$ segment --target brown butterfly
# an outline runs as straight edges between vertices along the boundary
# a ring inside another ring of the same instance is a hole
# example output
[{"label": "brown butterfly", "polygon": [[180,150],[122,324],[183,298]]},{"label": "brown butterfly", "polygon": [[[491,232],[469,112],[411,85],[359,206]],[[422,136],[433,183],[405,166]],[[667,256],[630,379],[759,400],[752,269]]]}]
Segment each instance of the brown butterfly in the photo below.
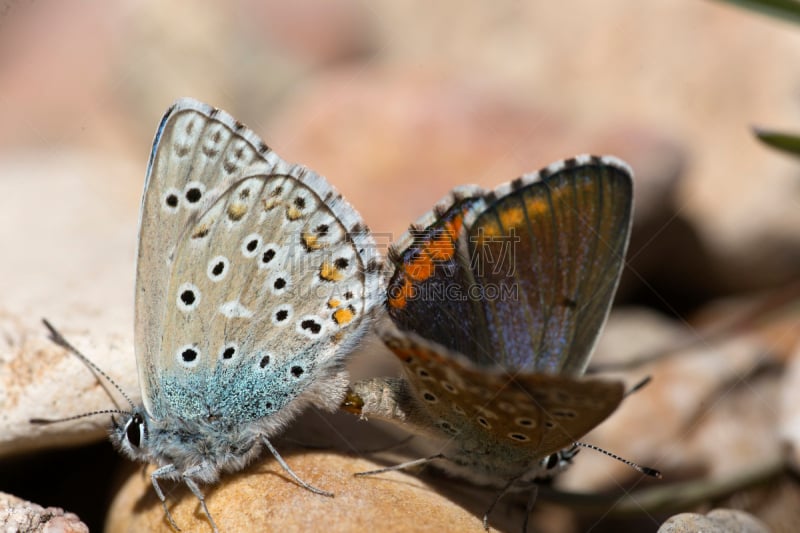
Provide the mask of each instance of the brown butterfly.
[{"label": "brown butterfly", "polygon": [[[622,270],[631,227],[632,179],[628,165],[613,157],[581,156],[551,165],[487,192],[475,187],[459,187],[414,225],[393,247],[389,256],[393,269],[386,294],[390,322],[377,327],[383,341],[403,363],[405,378],[376,378],[353,383],[344,408],[359,415],[395,421],[440,443],[439,454],[391,468],[396,469],[435,460],[444,470],[479,484],[502,489],[483,519],[488,528],[488,515],[501,496],[510,490],[535,489],[535,483],[568,467],[577,450],[577,441],[604,420],[618,407],[626,393],[622,382],[581,378],[607,316]],[[653,469],[639,468],[644,474],[657,475]]]}]

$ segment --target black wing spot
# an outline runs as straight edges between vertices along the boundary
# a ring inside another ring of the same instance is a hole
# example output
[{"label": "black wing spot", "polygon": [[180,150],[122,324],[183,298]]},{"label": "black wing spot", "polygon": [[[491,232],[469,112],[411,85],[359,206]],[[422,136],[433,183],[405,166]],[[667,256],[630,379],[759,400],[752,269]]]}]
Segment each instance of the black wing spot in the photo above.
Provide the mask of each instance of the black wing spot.
[{"label": "black wing spot", "polygon": [[196,360],[198,355],[197,351],[192,348],[187,348],[180,354],[184,362],[190,363]]},{"label": "black wing spot", "polygon": [[262,258],[262,263],[266,264],[268,263],[275,257],[276,253],[274,249],[268,249],[263,253]]},{"label": "black wing spot", "polygon": [[317,334],[321,331],[322,325],[311,319],[306,319],[301,322],[301,327],[302,329],[311,331],[313,334]]},{"label": "black wing spot", "polygon": [[196,301],[196,296],[192,290],[187,289],[181,293],[180,298],[183,303],[188,306],[192,305]]}]

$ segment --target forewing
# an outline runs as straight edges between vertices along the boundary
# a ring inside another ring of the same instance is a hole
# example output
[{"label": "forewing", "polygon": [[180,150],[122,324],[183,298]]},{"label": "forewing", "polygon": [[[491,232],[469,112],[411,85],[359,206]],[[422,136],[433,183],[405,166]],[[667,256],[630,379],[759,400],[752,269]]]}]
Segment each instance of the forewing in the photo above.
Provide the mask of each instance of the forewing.
[{"label": "forewing", "polygon": [[609,311],[622,269],[630,231],[632,208],[632,179],[628,167],[614,158],[582,156],[549,167],[498,188],[484,210],[470,212],[464,220],[470,234],[463,242],[468,247],[482,315],[488,327],[489,344],[475,343],[473,350],[463,351],[473,361],[527,371],[577,376],[583,373],[597,338]]},{"label": "forewing", "polygon": [[396,325],[459,352],[473,353],[478,345],[485,350],[488,342],[486,318],[481,303],[468,297],[470,287],[475,286],[469,258],[459,244],[467,235],[464,226],[464,216],[471,211],[485,205],[483,189],[475,187],[461,187],[439,202],[433,210],[422,217],[392,247],[388,256],[393,269],[387,288],[389,314]]}]

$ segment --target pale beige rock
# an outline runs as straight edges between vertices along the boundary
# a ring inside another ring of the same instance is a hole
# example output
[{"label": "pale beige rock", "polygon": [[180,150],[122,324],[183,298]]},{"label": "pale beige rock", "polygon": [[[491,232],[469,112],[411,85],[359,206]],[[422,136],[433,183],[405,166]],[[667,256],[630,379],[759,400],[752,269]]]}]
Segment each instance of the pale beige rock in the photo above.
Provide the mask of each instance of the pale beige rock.
[{"label": "pale beige rock", "polygon": [[0,492],[0,529],[6,532],[47,533],[88,533],[89,529],[75,514],[67,512],[59,508],[52,507],[44,508],[34,503],[29,502],[11,495]]},{"label": "pale beige rock", "polygon": [[[137,200],[131,189],[128,203],[118,196],[126,191],[125,185],[110,183],[106,169],[112,165],[120,175],[132,170],[117,162],[111,163],[107,159],[79,154],[53,154],[50,158],[22,157],[0,161],[7,193],[0,195],[0,239],[7,250],[16,250],[0,260],[0,333],[0,408],[0,456],[101,438],[109,418],[93,418],[44,426],[31,426],[29,418],[63,418],[115,406],[89,369],[76,358],[50,342],[40,319],[47,318],[80,350],[117,381],[132,398],[138,396],[132,337],[132,306]],[[29,216],[35,198],[37,209],[48,216]],[[25,220],[25,229],[19,232],[19,220]]]},{"label": "pale beige rock", "polygon": [[[447,531],[482,532],[481,514],[474,514],[448,499],[415,476],[397,472],[388,473],[369,478],[354,478],[353,473],[381,467],[372,462],[329,453],[288,453],[283,456],[300,477],[313,485],[335,493],[333,499],[311,493],[292,482],[274,460],[265,459],[240,473],[226,476],[215,487],[204,487],[208,506],[221,532],[256,531],[318,531],[345,532],[375,530],[391,532],[418,531],[422,532]],[[172,531],[148,477],[137,471],[128,477],[112,504],[106,526],[107,533],[122,533],[144,531]],[[166,490],[169,508],[178,526],[185,531],[211,531],[196,498],[185,486]]]},{"label": "pale beige rock", "polygon": [[704,515],[693,513],[681,513],[670,518],[658,529],[658,533],[770,533],[769,527],[752,515],[743,511],[728,509],[715,509]]}]

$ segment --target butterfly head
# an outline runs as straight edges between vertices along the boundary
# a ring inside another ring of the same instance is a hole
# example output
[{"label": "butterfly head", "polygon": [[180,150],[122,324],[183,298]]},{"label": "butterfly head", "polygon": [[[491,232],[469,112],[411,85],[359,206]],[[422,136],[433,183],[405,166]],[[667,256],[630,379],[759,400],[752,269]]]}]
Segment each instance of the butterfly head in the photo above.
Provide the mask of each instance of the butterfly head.
[{"label": "butterfly head", "polygon": [[149,439],[150,435],[149,428],[149,417],[143,409],[139,408],[134,408],[130,413],[126,413],[124,417],[120,421],[112,415],[112,427],[110,431],[110,438],[115,447],[121,451],[130,458],[137,461],[147,461],[150,457]]}]

